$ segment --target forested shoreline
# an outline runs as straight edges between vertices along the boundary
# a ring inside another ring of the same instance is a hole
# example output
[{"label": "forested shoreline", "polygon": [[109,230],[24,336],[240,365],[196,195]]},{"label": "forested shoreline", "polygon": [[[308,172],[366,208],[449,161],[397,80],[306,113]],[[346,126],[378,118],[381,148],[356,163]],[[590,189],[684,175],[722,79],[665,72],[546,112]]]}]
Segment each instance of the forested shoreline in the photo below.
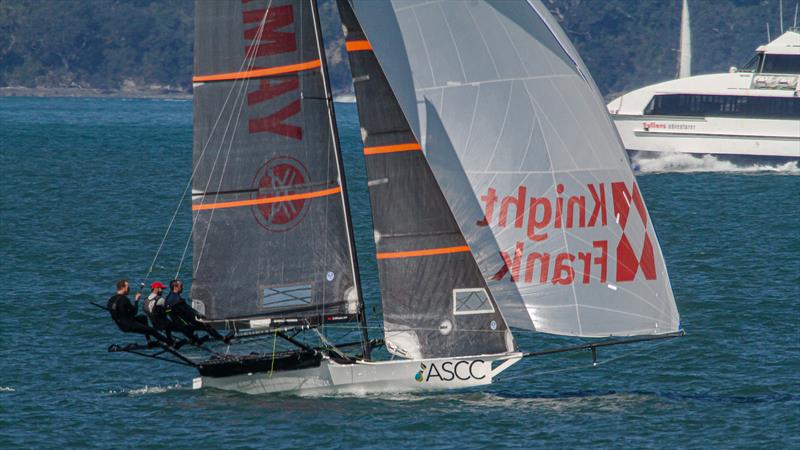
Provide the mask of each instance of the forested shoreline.
[{"label": "forested shoreline", "polygon": [[[54,95],[181,96],[191,95],[193,11],[193,0],[3,0],[0,4],[0,95],[49,94]],[[680,18],[680,0],[543,0],[576,45],[604,95],[609,96],[675,76]],[[728,70],[729,66],[744,63],[756,46],[766,42],[766,23],[770,24],[773,39],[778,33],[778,0],[690,0],[693,36],[694,73],[704,73]],[[320,0],[334,90],[343,94],[352,90],[343,52],[341,32],[335,24],[338,14],[332,0]],[[795,6],[784,1],[786,26],[790,21]]]}]

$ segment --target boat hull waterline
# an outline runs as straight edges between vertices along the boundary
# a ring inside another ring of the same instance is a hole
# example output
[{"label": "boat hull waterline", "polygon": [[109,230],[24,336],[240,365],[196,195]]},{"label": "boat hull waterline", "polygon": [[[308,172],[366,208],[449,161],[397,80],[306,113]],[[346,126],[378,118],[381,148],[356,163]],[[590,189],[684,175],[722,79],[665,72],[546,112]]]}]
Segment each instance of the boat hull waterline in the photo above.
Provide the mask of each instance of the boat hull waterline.
[{"label": "boat hull waterline", "polygon": [[[657,118],[645,116],[626,116],[618,115],[613,118],[628,151],[660,153],[681,153],[697,155],[724,155],[725,159],[748,161],[770,161],[781,162],[800,161],[800,125],[786,121],[761,119],[707,118],[688,119],[684,118]],[[743,130],[758,130],[757,134],[747,134]]]},{"label": "boat hull waterline", "polygon": [[193,389],[210,388],[252,394],[280,393],[279,392],[320,395],[341,393],[360,394],[460,389],[491,384],[494,377],[521,359],[523,353],[506,353],[501,354],[443,358],[379,361],[357,361],[353,363],[339,363],[325,356],[317,367],[271,372],[260,372],[223,377],[201,376],[193,380]]}]

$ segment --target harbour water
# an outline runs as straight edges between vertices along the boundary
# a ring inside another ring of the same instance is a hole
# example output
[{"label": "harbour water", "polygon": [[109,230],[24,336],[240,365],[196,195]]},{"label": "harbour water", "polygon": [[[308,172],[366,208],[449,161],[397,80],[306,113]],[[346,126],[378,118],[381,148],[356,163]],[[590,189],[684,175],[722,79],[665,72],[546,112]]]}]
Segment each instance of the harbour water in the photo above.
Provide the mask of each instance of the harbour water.
[{"label": "harbour water", "polygon": [[[601,349],[597,367],[586,353],[527,359],[507,371],[490,388],[449,393],[326,397],[256,396],[190,388],[194,370],[105,351],[110,343],[127,341],[103,311],[89,305],[90,300],[103,303],[111,294],[116,278],[140,279],[149,266],[191,171],[191,102],[159,100],[0,98],[0,284],[5,293],[0,300],[0,448],[67,447],[337,447],[555,447],[683,448],[732,447],[800,448],[800,171],[796,166],[737,168],[713,161],[646,166],[638,178],[663,249],[687,337],[674,340]],[[378,288],[355,105],[337,105],[367,304],[378,303]],[[164,281],[174,274],[190,229],[189,207],[183,207],[154,272]],[[519,345],[526,350],[542,349],[561,341],[544,335],[520,334]]]}]

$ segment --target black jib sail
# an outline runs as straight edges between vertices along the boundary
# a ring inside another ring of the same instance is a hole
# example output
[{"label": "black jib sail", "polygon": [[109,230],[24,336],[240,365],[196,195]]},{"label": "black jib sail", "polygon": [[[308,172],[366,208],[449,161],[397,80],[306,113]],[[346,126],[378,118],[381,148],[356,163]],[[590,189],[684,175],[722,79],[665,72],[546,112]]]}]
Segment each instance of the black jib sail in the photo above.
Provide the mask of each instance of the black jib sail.
[{"label": "black jib sail", "polygon": [[239,326],[261,327],[315,325],[322,323],[353,320],[359,317],[360,297],[342,173],[319,32],[312,0],[247,0],[228,2],[199,0],[195,8],[194,96],[193,255],[194,278],[191,292],[195,307],[211,321],[238,320]]},{"label": "black jib sail", "polygon": [[346,36],[346,43],[354,82],[369,183],[382,298],[386,346],[390,352],[408,358],[422,358],[499,353],[514,350],[513,338],[489,291],[471,252],[431,172],[421,147],[411,131],[362,30],[347,1],[339,0],[339,8]]}]

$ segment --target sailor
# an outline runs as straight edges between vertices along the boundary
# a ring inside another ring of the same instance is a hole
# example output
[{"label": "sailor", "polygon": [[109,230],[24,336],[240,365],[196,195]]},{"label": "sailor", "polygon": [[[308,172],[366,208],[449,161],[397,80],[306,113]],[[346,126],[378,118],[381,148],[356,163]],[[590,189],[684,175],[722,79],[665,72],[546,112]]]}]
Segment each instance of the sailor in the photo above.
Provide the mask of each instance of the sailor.
[{"label": "sailor", "polygon": [[147,318],[143,315],[137,315],[138,303],[141,297],[141,292],[137,293],[135,297],[136,304],[132,304],[128,296],[130,290],[128,281],[123,279],[116,283],[116,294],[109,298],[107,308],[110,313],[112,318],[119,328],[124,332],[131,332],[144,334],[149,344],[151,336],[166,344],[170,344],[170,341],[153,328],[147,325]]},{"label": "sailor", "polygon": [[227,336],[223,337],[214,328],[207,324],[197,320],[199,313],[186,303],[186,302],[180,295],[183,290],[183,283],[179,280],[175,279],[170,282],[170,292],[166,298],[166,306],[172,323],[173,329],[179,331],[196,344],[201,342],[194,334],[195,331],[200,330],[204,331],[209,335],[228,344],[233,336],[233,332]]},{"label": "sailor", "polygon": [[166,309],[166,301],[162,295],[164,290],[167,286],[159,281],[156,281],[151,284],[151,292],[145,300],[143,304],[143,310],[145,314],[150,320],[150,322],[155,329],[161,331],[165,331],[167,338],[171,340],[171,335],[172,327],[170,321],[167,316]]}]

